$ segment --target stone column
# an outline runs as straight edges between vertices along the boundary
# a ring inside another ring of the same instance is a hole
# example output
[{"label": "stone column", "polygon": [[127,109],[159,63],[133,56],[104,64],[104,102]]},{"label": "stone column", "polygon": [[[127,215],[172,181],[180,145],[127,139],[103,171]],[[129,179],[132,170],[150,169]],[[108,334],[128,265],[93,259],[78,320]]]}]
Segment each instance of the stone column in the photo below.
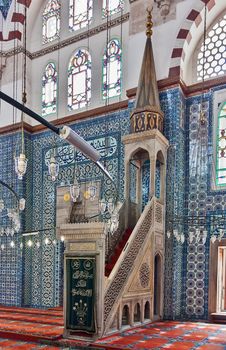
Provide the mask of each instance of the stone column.
[{"label": "stone column", "polygon": [[149,198],[153,198],[151,197],[155,196],[155,185],[156,169],[156,158],[154,157],[150,157],[150,187],[149,187],[150,189]]}]

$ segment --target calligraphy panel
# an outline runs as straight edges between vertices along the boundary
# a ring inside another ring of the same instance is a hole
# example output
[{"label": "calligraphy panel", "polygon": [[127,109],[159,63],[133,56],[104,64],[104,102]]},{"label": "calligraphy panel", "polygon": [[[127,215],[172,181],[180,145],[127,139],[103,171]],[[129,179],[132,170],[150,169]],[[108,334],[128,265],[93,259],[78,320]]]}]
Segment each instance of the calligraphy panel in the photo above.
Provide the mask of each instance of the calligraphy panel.
[{"label": "calligraphy panel", "polygon": [[95,332],[95,313],[94,309],[95,301],[95,284],[96,262],[96,257],[66,257],[66,328],[68,329],[88,332],[93,333]]},{"label": "calligraphy panel", "polygon": [[[69,164],[73,164],[76,157],[76,162],[82,162],[87,161],[87,158],[80,152],[75,150],[74,146],[65,144],[67,145],[65,145],[56,147],[57,161],[58,161],[60,166],[64,166]],[[115,137],[111,136],[106,136],[102,137],[86,141],[91,145],[99,152],[101,157],[109,158],[110,157],[114,155],[117,150],[117,141]],[[48,165],[53,151],[51,147],[45,154],[45,163],[47,167]],[[75,158],[75,152],[77,152],[77,153]]]}]

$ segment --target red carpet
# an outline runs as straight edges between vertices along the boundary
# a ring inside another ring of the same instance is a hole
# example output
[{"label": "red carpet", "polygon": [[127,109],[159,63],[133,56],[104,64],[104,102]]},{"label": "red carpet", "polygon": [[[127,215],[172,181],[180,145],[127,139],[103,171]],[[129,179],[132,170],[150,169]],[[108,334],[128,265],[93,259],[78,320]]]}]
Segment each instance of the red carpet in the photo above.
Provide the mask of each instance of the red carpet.
[{"label": "red carpet", "polygon": [[141,326],[141,327],[119,333],[102,339],[95,342],[93,346],[109,350],[118,349],[116,350],[137,349],[143,350],[156,349],[191,350],[195,349],[200,350],[226,350],[226,325],[204,323],[186,322],[182,323],[171,321],[166,321],[164,322],[157,322]]},{"label": "red carpet", "polygon": [[14,308],[0,307],[0,349],[48,349],[53,350],[58,348],[83,349],[128,350],[170,349],[179,350],[226,350],[226,325],[205,323],[185,322],[181,323],[173,321],[157,322],[148,324],[129,330],[124,331],[102,339],[91,344],[85,341],[63,339],[63,314],[61,309],[39,310],[38,309]]},{"label": "red carpet", "polygon": [[59,317],[63,317],[63,311],[62,307],[57,308],[43,309],[31,308],[13,307],[4,306],[0,305],[0,314],[3,310],[3,312],[17,313],[24,314],[22,313],[28,314],[26,313],[32,314],[43,315],[47,315]]},{"label": "red carpet", "polygon": [[105,276],[109,276],[120,255],[124,247],[130,236],[132,232],[132,229],[128,228],[124,233],[122,236],[121,240],[120,240],[115,249],[114,252],[110,258],[108,262],[105,266]]},{"label": "red carpet", "polygon": [[38,349],[53,350],[59,350],[59,347],[46,345],[39,345],[35,343],[28,343],[28,342],[8,340],[0,339],[0,349],[3,350],[3,349],[6,350],[17,350],[15,349],[22,350],[34,350]]},{"label": "red carpet", "polygon": [[[40,349],[37,344],[34,347],[34,343],[48,344],[54,344],[55,347],[48,347],[45,345],[44,349],[54,349],[57,347],[68,346],[69,343],[74,346],[85,346],[90,343],[79,341],[68,341],[67,339],[63,339],[63,312],[62,308],[56,308],[45,310],[34,309],[26,308],[6,307],[0,306],[0,349],[7,349],[9,345],[14,349],[18,348],[19,349]],[[27,341],[26,345],[23,344]]]}]

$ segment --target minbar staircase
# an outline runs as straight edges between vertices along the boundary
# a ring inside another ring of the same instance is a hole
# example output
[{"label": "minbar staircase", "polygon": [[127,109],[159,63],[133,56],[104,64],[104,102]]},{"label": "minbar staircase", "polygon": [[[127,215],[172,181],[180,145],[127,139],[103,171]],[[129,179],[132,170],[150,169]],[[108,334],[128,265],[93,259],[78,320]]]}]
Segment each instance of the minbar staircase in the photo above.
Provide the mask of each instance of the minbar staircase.
[{"label": "minbar staircase", "polygon": [[[124,316],[123,311],[125,306],[129,311],[128,320],[128,326],[134,326],[134,311],[138,303],[140,310],[140,322],[147,320],[152,320],[154,316],[154,263],[156,254],[160,255],[161,265],[161,271],[163,271],[164,241],[164,204],[158,199],[154,197],[147,204],[142,213],[133,230],[126,229],[120,241],[116,247],[109,261],[105,267],[105,279],[104,312],[104,335],[120,330],[124,325]],[[162,291],[164,287],[161,287],[161,295],[158,300],[163,300]],[[146,308],[148,304],[150,310],[147,317]],[[161,310],[159,314],[161,318]]]},{"label": "minbar staircase", "polygon": [[130,228],[126,229],[122,236],[121,240],[119,242],[116,246],[113,252],[105,266],[105,276],[108,277],[113,269],[120,255],[128,240],[132,232],[132,230],[133,229]]}]

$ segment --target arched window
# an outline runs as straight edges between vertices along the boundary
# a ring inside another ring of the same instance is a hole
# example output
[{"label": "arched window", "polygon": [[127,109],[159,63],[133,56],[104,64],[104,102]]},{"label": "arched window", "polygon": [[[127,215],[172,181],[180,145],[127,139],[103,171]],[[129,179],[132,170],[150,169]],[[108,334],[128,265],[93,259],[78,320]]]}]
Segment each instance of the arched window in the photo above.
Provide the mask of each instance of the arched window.
[{"label": "arched window", "polygon": [[43,14],[43,44],[50,42],[58,38],[59,38],[60,26],[60,4],[58,0],[49,0],[46,5]]},{"label": "arched window", "polygon": [[212,28],[208,31],[206,40],[205,57],[204,56],[204,43],[202,43],[197,59],[197,80],[200,81],[204,78],[205,79],[216,77],[220,75],[224,75],[226,72],[226,52],[225,48],[226,44],[226,13],[223,18],[221,18],[218,22],[214,24]]},{"label": "arched window", "polygon": [[216,141],[217,145],[216,170],[216,184],[219,186],[225,186],[226,184],[226,102],[224,102],[221,107],[218,116],[218,124]]},{"label": "arched window", "polygon": [[56,69],[55,64],[51,62],[52,63],[48,63],[45,69],[42,79],[42,115],[44,116],[56,112],[57,88],[57,73]]},{"label": "arched window", "polygon": [[124,0],[103,0],[103,10],[102,8],[103,17],[107,17],[107,15],[110,16],[116,13],[121,11],[123,9],[124,5]]},{"label": "arched window", "polygon": [[103,84],[102,89],[103,97],[104,99],[113,97],[117,96],[121,94],[121,60],[122,56],[121,47],[119,41],[120,40],[114,39],[108,43],[107,48],[105,51],[103,59]]},{"label": "arched window", "polygon": [[69,64],[68,73],[68,106],[69,110],[79,109],[87,105],[91,98],[91,57],[88,51],[84,49],[78,49],[72,57]]},{"label": "arched window", "polygon": [[92,17],[93,9],[93,0],[70,0],[69,3],[69,29],[74,31],[85,27],[90,23]]}]

